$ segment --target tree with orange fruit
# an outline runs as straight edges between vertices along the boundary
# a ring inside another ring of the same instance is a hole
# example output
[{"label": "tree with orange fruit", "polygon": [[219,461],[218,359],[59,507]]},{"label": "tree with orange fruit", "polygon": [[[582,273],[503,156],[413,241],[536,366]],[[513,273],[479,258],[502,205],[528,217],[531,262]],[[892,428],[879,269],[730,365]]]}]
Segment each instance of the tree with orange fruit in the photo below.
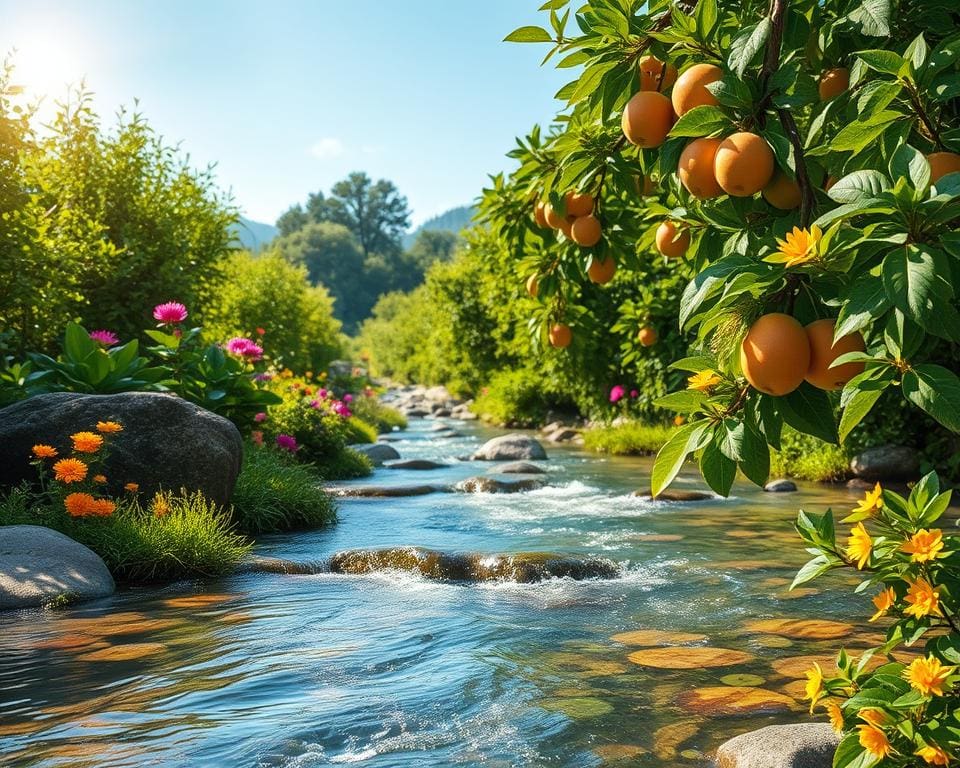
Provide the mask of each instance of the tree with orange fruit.
[{"label": "tree with orange fruit", "polygon": [[651,478],[654,494],[668,486],[689,456],[695,457],[709,486],[726,496],[738,471],[759,484],[768,479],[770,446],[777,447],[783,425],[834,443],[845,438],[887,390],[899,389],[904,398],[950,430],[960,433],[960,382],[955,345],[960,341],[960,232],[960,17],[947,0],[919,0],[901,7],[889,0],[772,0],[762,6],[715,0],[684,1],[594,0],[575,8],[565,0],[548,1],[549,28],[521,27],[507,40],[549,43],[560,68],[576,68],[578,76],[557,94],[566,106],[555,133],[529,147],[517,176],[531,208],[544,209],[523,226],[556,230],[556,245],[541,263],[539,299],[551,308],[538,319],[546,329],[564,324],[570,284],[590,279],[608,259],[626,266],[662,256],[690,275],[678,302],[679,327],[691,336],[690,356],[673,364],[690,375],[689,387],[660,399],[661,406],[683,414],[687,420],[660,452]]}]

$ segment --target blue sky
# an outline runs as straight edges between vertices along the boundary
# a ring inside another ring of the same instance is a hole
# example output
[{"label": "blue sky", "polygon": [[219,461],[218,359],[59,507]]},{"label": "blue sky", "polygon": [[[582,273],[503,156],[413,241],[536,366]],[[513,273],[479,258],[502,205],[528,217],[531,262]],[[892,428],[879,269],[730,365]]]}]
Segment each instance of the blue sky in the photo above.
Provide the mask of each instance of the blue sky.
[{"label": "blue sky", "polygon": [[555,110],[553,95],[569,77],[550,66],[539,67],[546,46],[502,43],[502,38],[517,26],[541,22],[537,0],[262,0],[0,0],[0,53],[17,48],[15,81],[51,100],[65,94],[64,84],[84,78],[96,95],[95,106],[104,118],[136,99],[153,126],[169,140],[179,142],[197,165],[216,162],[218,179],[250,218],[271,222],[292,203],[358,169],[393,180],[409,200],[415,223],[474,198],[490,173],[510,167],[504,154],[533,123],[550,120]]}]

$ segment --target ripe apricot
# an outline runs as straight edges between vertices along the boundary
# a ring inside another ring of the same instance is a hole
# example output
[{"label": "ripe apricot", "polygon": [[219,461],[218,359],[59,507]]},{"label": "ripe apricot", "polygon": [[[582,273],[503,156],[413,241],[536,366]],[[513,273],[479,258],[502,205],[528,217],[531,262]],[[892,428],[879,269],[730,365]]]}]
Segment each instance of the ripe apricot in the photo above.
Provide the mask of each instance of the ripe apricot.
[{"label": "ripe apricot", "polygon": [[577,217],[567,216],[562,222],[559,229],[567,238],[572,238],[572,226]]},{"label": "ripe apricot", "polygon": [[585,216],[593,212],[594,205],[594,200],[592,196],[586,193],[568,192],[565,197],[567,215],[576,217]]},{"label": "ripe apricot", "polygon": [[634,95],[627,104],[623,112],[621,124],[624,135],[632,144],[644,148],[654,148],[663,144],[674,120],[674,114],[670,101],[662,94],[655,91],[641,91]]},{"label": "ripe apricot", "polygon": [[706,87],[710,83],[720,80],[722,76],[722,70],[717,66],[710,64],[696,64],[683,71],[678,78],[672,92],[672,101],[673,109],[677,116],[681,116],[695,107],[705,105],[718,105],[718,101]]},{"label": "ripe apricot", "polygon": [[781,210],[789,210],[799,207],[801,200],[801,193],[798,183],[782,172],[778,172],[773,179],[762,191],[762,196],[772,206]]},{"label": "ripe apricot", "polygon": [[777,396],[785,395],[795,390],[804,380],[810,365],[810,345],[804,328],[794,317],[781,313],[770,313],[760,317],[752,325],[742,343],[740,353],[740,362],[744,376],[754,388],[764,393]]},{"label": "ripe apricot", "polygon": [[690,233],[684,229],[678,233],[678,228],[674,222],[667,220],[661,223],[657,229],[655,239],[657,248],[661,254],[670,258],[679,258],[685,254],[690,244]]},{"label": "ripe apricot", "polygon": [[681,153],[678,163],[678,175],[681,182],[686,189],[697,198],[704,199],[717,197],[724,193],[717,181],[714,170],[716,153],[721,143],[721,139],[704,137],[695,139],[688,144]]},{"label": "ripe apricot", "polygon": [[806,381],[818,388],[830,391],[840,389],[855,376],[862,372],[865,367],[863,363],[852,362],[842,364],[834,368],[829,368],[835,359],[846,353],[865,350],[864,339],[858,331],[842,337],[834,343],[835,319],[816,320],[805,327],[810,349],[810,365],[805,377]]},{"label": "ripe apricot", "polygon": [[544,229],[549,226],[545,214],[545,204],[542,202],[538,202],[535,207],[534,212],[534,219],[537,226]]},{"label": "ripe apricot", "polygon": [[561,227],[564,221],[564,217],[554,208],[552,204],[548,202],[544,206],[544,217],[546,222],[551,228],[558,229]]},{"label": "ripe apricot", "polygon": [[849,72],[844,66],[823,71],[818,84],[819,96],[822,101],[826,101],[833,98],[846,91],[849,87]]},{"label": "ripe apricot", "polygon": [[572,330],[568,325],[561,323],[557,323],[552,325],[549,331],[549,342],[554,348],[561,349],[568,347],[572,341]]},{"label": "ripe apricot", "polygon": [[773,152],[766,140],[755,134],[747,132],[738,132],[729,136],[722,141],[716,151],[714,170],[717,182],[724,191],[733,196],[742,197],[752,196],[768,185],[773,175],[775,160]]},{"label": "ripe apricot", "polygon": [[595,245],[600,241],[602,234],[602,230],[599,220],[591,214],[576,217],[572,224],[570,237],[576,244],[586,247],[591,247]]},{"label": "ripe apricot", "polygon": [[526,291],[531,298],[536,298],[538,295],[539,285],[538,276],[535,274],[529,276],[526,282]]},{"label": "ripe apricot", "polygon": [[588,275],[591,281],[599,285],[603,285],[611,281],[615,274],[617,268],[616,263],[612,257],[608,257],[602,260],[594,258],[588,270]]},{"label": "ripe apricot", "polygon": [[944,176],[950,173],[960,172],[960,154],[949,152],[937,152],[927,155],[927,159],[931,167],[931,183],[935,183]]},{"label": "ripe apricot", "polygon": [[638,340],[642,346],[649,347],[655,344],[658,339],[658,334],[655,328],[649,325],[645,325],[638,331]]},{"label": "ripe apricot", "polygon": [[664,73],[664,63],[652,55],[646,55],[639,60],[640,84],[642,91],[656,91],[665,92],[674,84],[677,78],[677,68],[668,62]]}]

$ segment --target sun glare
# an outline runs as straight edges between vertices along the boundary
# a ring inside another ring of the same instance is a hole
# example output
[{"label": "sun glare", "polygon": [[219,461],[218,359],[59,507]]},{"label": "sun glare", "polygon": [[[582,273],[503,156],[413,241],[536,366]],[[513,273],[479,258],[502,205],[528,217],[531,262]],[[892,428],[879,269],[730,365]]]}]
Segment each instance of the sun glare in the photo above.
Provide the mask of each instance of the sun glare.
[{"label": "sun glare", "polygon": [[50,29],[29,34],[18,40],[11,57],[14,67],[13,81],[24,88],[25,95],[32,99],[59,99],[66,95],[68,86],[77,85],[84,77],[86,64],[76,43],[60,30]]}]

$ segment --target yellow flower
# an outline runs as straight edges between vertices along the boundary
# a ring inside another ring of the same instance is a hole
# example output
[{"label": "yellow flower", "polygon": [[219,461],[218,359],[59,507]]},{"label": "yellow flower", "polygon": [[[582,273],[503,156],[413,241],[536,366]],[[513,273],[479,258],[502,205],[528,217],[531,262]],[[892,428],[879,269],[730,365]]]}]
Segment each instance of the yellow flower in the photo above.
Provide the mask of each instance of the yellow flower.
[{"label": "yellow flower", "polygon": [[156,517],[165,517],[171,510],[171,508],[167,497],[157,492],[151,503],[151,510]]},{"label": "yellow flower", "polygon": [[880,509],[883,505],[882,495],[883,491],[879,481],[872,491],[867,491],[864,497],[853,511],[855,513],[864,513],[871,515]]},{"label": "yellow flower", "polygon": [[829,717],[831,726],[835,732],[839,733],[843,731],[844,725],[844,720],[842,711],[839,705],[833,701],[827,701],[824,705]]},{"label": "yellow flower", "polygon": [[86,478],[88,470],[87,465],[82,461],[72,458],[66,458],[58,461],[53,465],[56,480],[67,484],[75,482],[81,482]]},{"label": "yellow flower", "polygon": [[73,443],[74,450],[83,453],[94,453],[102,447],[103,441],[103,437],[95,433],[87,431],[83,431],[71,435],[71,439]]},{"label": "yellow flower", "polygon": [[824,695],[823,680],[823,674],[819,664],[815,662],[812,669],[806,672],[807,681],[805,685],[805,697],[811,701],[810,712],[812,713],[817,701]]},{"label": "yellow flower", "polygon": [[908,582],[909,588],[905,600],[909,606],[904,612],[917,618],[921,618],[928,615],[941,615],[941,610],[939,604],[939,588],[934,588],[929,582],[922,578],[918,578],[915,582]]},{"label": "yellow flower", "polygon": [[769,260],[783,263],[788,268],[794,266],[806,264],[816,259],[818,255],[818,244],[822,236],[822,230],[815,224],[810,230],[794,227],[792,232],[786,234],[786,241],[777,239],[778,249],[777,254]]},{"label": "yellow flower", "polygon": [[881,758],[888,757],[893,751],[888,739],[883,731],[869,724],[858,726],[859,734],[859,742],[862,747],[875,757]]},{"label": "yellow flower", "polygon": [[929,530],[921,529],[914,534],[908,542],[904,543],[901,548],[903,552],[911,554],[911,561],[916,562],[927,562],[935,559],[943,549],[944,545],[942,537],[942,531],[938,529]]},{"label": "yellow flower", "polygon": [[124,489],[130,492],[135,493],[139,490],[139,485],[133,482],[125,483]]},{"label": "yellow flower", "polygon": [[45,444],[39,444],[32,447],[32,452],[35,457],[40,459],[47,458],[55,458],[58,454],[56,448]]},{"label": "yellow flower", "polygon": [[688,389],[697,390],[703,392],[708,392],[712,387],[721,382],[721,377],[714,371],[710,369],[698,372],[688,378]]},{"label": "yellow flower", "polygon": [[868,562],[872,552],[873,541],[862,523],[858,523],[852,529],[847,542],[846,553],[848,557],[856,563],[856,567],[862,570]]},{"label": "yellow flower", "polygon": [[108,482],[106,476],[102,474],[94,475],[92,479],[94,483],[101,484],[105,484]]},{"label": "yellow flower", "polygon": [[883,727],[889,723],[889,719],[886,713],[882,710],[874,708],[863,708],[858,713],[858,717],[870,725],[879,728]]},{"label": "yellow flower", "polygon": [[950,762],[950,755],[938,746],[927,745],[916,752],[916,756],[922,758],[926,764],[938,766],[948,766]]},{"label": "yellow flower", "polygon": [[123,429],[122,425],[116,422],[110,421],[97,421],[97,430],[102,433],[114,433],[122,431]]},{"label": "yellow flower", "polygon": [[896,594],[893,587],[888,587],[876,595],[872,600],[876,610],[875,614],[869,619],[870,623],[876,621],[884,615],[896,603]]},{"label": "yellow flower", "polygon": [[903,671],[903,676],[913,688],[925,696],[931,695],[942,696],[947,679],[956,671],[956,667],[950,666],[943,666],[938,659],[931,655],[925,658],[917,658]]}]

